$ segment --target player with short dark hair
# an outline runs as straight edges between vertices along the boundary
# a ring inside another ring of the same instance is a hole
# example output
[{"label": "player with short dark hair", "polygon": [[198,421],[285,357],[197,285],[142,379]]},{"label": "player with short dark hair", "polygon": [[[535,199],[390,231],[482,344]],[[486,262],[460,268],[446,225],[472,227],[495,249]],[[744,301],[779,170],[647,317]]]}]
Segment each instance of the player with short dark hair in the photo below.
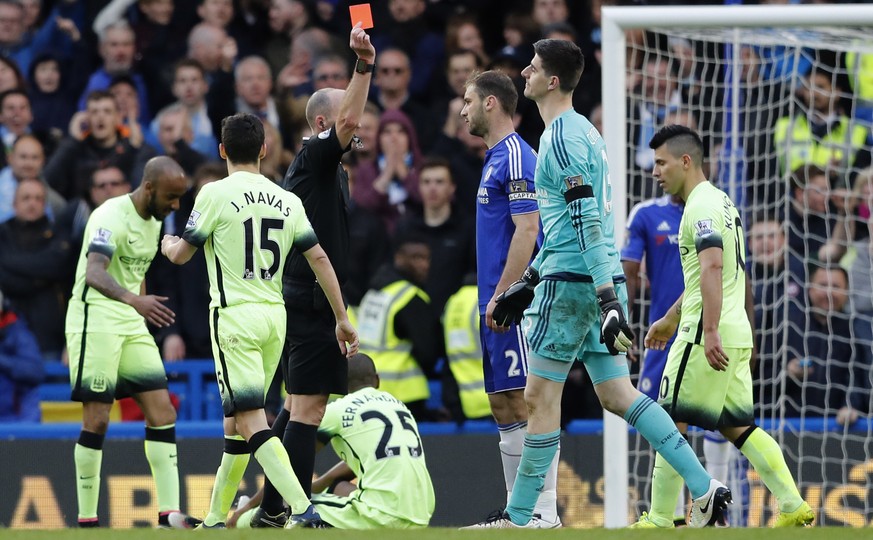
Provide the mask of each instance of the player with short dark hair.
[{"label": "player with short dark hair", "polygon": [[623,417],[643,435],[684,477],[694,498],[690,526],[701,527],[718,519],[730,500],[728,488],[708,475],[666,412],[632,386],[624,356],[634,339],[625,317],[627,298],[619,256],[615,245],[607,148],[599,132],[587,119],[573,110],[572,94],[584,63],[580,49],[572,43],[554,40],[539,40],[535,45],[536,54],[522,73],[526,81],[524,95],[536,102],[547,129],[541,135],[535,185],[545,238],[541,249],[521,279],[498,297],[493,319],[503,327],[520,320],[529,346],[528,364],[530,368],[524,395],[530,412],[522,456],[509,506],[496,527],[535,527],[533,511],[547,471],[559,447],[561,397],[568,372],[577,358],[585,365],[603,408]]},{"label": "player with short dark hair", "polygon": [[[646,347],[663,350],[671,337],[677,334],[669,353],[662,380],[661,403],[684,433],[689,423],[710,430],[718,430],[744,454],[777,499],[780,509],[775,527],[807,526],[814,521],[815,515],[799,493],[778,443],[768,434],[755,425],[750,361],[753,348],[753,334],[747,313],[747,291],[745,262],[745,238],[739,213],[727,194],[709,183],[702,170],[703,145],[698,133],[684,126],[669,124],[656,133],[648,145],[655,151],[654,177],[667,193],[679,196],[686,202],[679,231],[679,248],[685,285],[684,293],[663,317],[651,324],[645,339]],[[673,526],[671,512],[683,483],[672,464],[659,455],[656,459],[652,493],[652,512],[643,515],[635,526],[649,528]]]},{"label": "player with short dark hair", "polygon": [[[349,394],[330,403],[318,431],[319,447],[330,444],[342,461],[313,482],[313,502],[324,521],[337,528],[362,530],[387,528],[402,529],[422,528],[428,525],[435,506],[435,496],[417,424],[410,410],[390,393],[380,390],[380,380],[373,359],[360,352],[349,358],[348,375]],[[262,497],[259,492],[230,519],[243,528],[249,526],[252,509]]]},{"label": "player with short dark hair", "polygon": [[66,337],[70,363],[71,400],[83,402],[83,425],[74,454],[77,479],[78,523],[80,527],[99,527],[97,510],[101,480],[102,449],[113,402],[117,398],[133,396],[145,413],[145,450],[156,486],[160,526],[188,528],[198,523],[180,513],[179,480],[175,434],[176,412],[169,398],[166,375],[159,351],[145,321],[163,328],[173,322],[175,314],[162,303],[168,298],[145,294],[144,277],[154,257],[163,219],[178,207],[180,199],[188,187],[182,168],[169,157],[157,157],[146,164],[141,184],[133,193],[109,199],[93,211],[88,220],[78,261],[75,282],[66,317]]},{"label": "player with short dark hair", "polygon": [[[346,90],[327,88],[316,91],[307,102],[306,116],[311,132],[280,185],[300,198],[315,231],[334,267],[341,286],[346,282],[350,270],[349,251],[349,197],[348,176],[341,163],[342,156],[350,147],[367,99],[375,55],[375,51],[366,32],[357,25],[350,32],[350,47],[358,56],[354,73]],[[283,279],[287,321],[287,333],[281,368],[288,397],[273,426],[274,434],[281,436],[303,490],[309,493],[314,465],[316,433],[330,394],[346,394],[347,360],[337,347],[333,336],[334,318],[313,274],[300,251],[295,249],[290,253]],[[285,516],[282,499],[268,481],[260,510],[253,518],[253,526],[281,526]]]},{"label": "player with short dark hair", "polygon": [[210,285],[210,317],[213,353],[216,361],[216,374],[225,416],[225,451],[216,477],[209,513],[204,520],[203,527],[222,527],[251,454],[257,459],[268,477],[289,504],[292,512],[287,526],[321,527],[321,521],[297,479],[282,445],[268,427],[264,410],[265,397],[279,364],[285,327],[284,303],[281,290],[286,258],[292,248],[303,254],[318,279],[336,320],[335,339],[343,353],[354,354],[357,349],[357,335],[348,320],[335,273],[308,220],[300,200],[259,173],[260,160],[267,154],[261,120],[252,114],[240,113],[223,120],[220,154],[227,162],[229,177],[204,185],[199,192],[182,238],[166,235],[161,244],[162,252],[175,264],[185,264],[201,246],[205,249]]},{"label": "player with short dark hair", "polygon": [[[479,327],[485,386],[492,413],[497,423],[500,440],[499,446],[508,502],[512,491],[521,454],[528,417],[524,394],[527,372],[527,345],[517,324],[502,329],[493,319],[496,296],[510,285],[531,261],[539,240],[540,228],[534,181],[537,157],[532,148],[515,132],[513,120],[518,100],[517,90],[510,77],[500,71],[487,71],[474,75],[467,83],[461,115],[465,120],[470,133],[483,138],[488,148],[480,182],[477,200],[477,275],[480,321]],[[536,503],[537,526],[547,528],[561,526],[557,511],[557,465],[560,459],[557,453],[546,475],[546,484]],[[489,527],[492,521],[487,520],[471,527]]]}]

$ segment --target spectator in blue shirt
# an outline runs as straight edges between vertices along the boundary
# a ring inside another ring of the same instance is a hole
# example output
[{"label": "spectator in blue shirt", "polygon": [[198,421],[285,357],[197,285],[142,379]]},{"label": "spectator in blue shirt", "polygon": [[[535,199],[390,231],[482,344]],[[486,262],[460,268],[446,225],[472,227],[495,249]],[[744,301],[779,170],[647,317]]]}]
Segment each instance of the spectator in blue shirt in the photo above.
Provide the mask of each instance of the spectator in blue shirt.
[{"label": "spectator in blue shirt", "polygon": [[40,414],[38,386],[44,378],[44,370],[37,341],[23,320],[19,319],[15,312],[9,309],[0,290],[0,422],[24,421],[40,422]]}]

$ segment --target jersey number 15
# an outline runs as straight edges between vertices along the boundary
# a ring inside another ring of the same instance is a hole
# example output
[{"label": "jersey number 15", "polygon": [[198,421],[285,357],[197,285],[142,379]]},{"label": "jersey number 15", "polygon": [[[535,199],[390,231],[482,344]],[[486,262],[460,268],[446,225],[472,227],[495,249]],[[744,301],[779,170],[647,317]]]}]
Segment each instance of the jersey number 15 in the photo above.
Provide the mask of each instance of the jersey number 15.
[{"label": "jersey number 15", "polygon": [[[284,226],[284,220],[272,218],[262,218],[260,225],[260,239],[259,250],[270,252],[273,256],[272,264],[267,268],[259,268],[260,279],[271,280],[278,270],[281,258],[280,245],[269,237],[271,230],[282,230]],[[243,222],[245,238],[245,265],[243,275],[244,279],[251,280],[255,278],[254,245],[254,227],[253,218],[250,217]]]}]

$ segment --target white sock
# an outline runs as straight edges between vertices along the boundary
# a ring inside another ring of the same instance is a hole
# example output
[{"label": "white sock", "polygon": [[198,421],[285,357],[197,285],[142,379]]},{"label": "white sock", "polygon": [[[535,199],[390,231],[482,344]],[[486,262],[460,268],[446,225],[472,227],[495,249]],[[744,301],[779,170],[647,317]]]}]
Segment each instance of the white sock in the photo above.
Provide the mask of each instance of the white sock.
[{"label": "white sock", "polygon": [[502,425],[498,425],[500,440],[499,445],[507,495],[506,504],[508,505],[516,477],[519,464],[520,464],[526,430],[527,422],[519,422],[517,423]]},{"label": "white sock", "polygon": [[705,467],[708,473],[714,478],[726,484],[728,481],[728,470],[731,453],[731,445],[720,433],[714,432],[707,432],[704,437],[703,450],[705,461]]},{"label": "white sock", "polygon": [[553,523],[557,521],[558,517],[557,504],[557,481],[558,465],[560,461],[560,443],[558,449],[546,474],[545,482],[534,509],[534,514],[539,514],[543,520]]}]

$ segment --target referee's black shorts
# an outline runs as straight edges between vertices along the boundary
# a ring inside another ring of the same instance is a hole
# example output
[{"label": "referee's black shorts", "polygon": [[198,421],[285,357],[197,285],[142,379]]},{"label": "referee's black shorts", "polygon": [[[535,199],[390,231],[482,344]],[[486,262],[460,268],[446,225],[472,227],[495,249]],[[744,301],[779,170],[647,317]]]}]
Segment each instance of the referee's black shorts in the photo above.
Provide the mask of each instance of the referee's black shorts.
[{"label": "referee's black shorts", "polygon": [[310,395],[348,394],[348,361],[341,351],[337,342],[335,331],[336,322],[330,307],[320,290],[313,291],[317,284],[300,284],[290,285],[286,283],[284,289],[287,325],[285,345],[281,363],[281,369],[287,394]]}]

